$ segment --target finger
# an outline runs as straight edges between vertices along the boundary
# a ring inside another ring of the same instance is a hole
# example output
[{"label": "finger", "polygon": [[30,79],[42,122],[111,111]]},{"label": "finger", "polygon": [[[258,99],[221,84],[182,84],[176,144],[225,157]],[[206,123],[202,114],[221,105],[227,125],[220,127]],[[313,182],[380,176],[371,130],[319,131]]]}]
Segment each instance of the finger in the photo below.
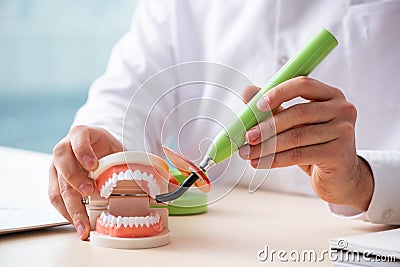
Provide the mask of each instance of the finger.
[{"label": "finger", "polygon": [[58,179],[60,191],[67,211],[71,218],[72,222],[76,229],[79,235],[82,240],[86,240],[88,238],[90,230],[90,225],[89,221],[84,204],[82,202],[82,198],[79,192],[72,188],[66,180],[60,175],[58,175]]},{"label": "finger", "polygon": [[70,131],[69,136],[72,148],[73,151],[76,157],[79,162],[87,171],[91,171],[97,169],[98,160],[92,147],[90,132],[88,127],[82,126],[74,126]]},{"label": "finger", "polygon": [[243,101],[247,104],[261,89],[262,88],[252,85],[250,85],[246,87],[243,93]]},{"label": "finger", "polygon": [[262,111],[267,111],[274,108],[278,107],[282,104],[297,97],[301,97],[308,100],[317,101],[326,101],[335,98],[335,97],[344,98],[344,94],[340,90],[330,86],[308,77],[297,77],[284,82],[269,91],[261,98],[257,104],[258,108]]},{"label": "finger", "polygon": [[[335,103],[333,102],[315,102],[296,104],[278,113],[274,117],[275,125],[275,129],[277,134],[288,130],[296,126],[310,124],[316,124],[325,123],[330,121],[336,117]],[[261,123],[260,127],[262,132],[262,135],[267,134],[262,131],[263,126]]]},{"label": "finger", "polygon": [[251,160],[250,162],[253,167],[262,169],[263,168],[278,168],[291,166],[296,165],[318,165],[324,162],[329,162],[328,157],[333,159],[335,153],[335,149],[338,150],[337,140],[331,142],[322,144],[314,145],[303,147],[299,147],[274,154],[269,155],[264,157]]},{"label": "finger", "polygon": [[285,110],[286,109],[282,106],[277,107],[279,108],[274,109],[273,114],[275,115]]},{"label": "finger", "polygon": [[327,122],[335,118],[336,112],[334,103],[324,102],[312,102],[308,103],[296,104],[275,114],[275,116],[271,117],[252,128],[246,134],[246,139],[249,144],[256,145],[270,138],[275,135],[297,126],[301,125]]},{"label": "finger", "polygon": [[59,213],[71,223],[72,223],[72,220],[66,208],[60,192],[57,173],[53,163],[52,161],[49,171],[49,184],[48,193],[50,201]]},{"label": "finger", "polygon": [[327,122],[335,118],[336,115],[334,103],[326,102],[312,102],[308,103],[296,104],[286,109],[278,108],[279,112],[274,115],[274,117],[270,117],[264,121],[250,129],[246,134],[246,141],[252,145],[256,145],[271,138],[275,135],[283,132],[289,129],[303,125],[321,123]]},{"label": "finger", "polygon": [[271,138],[257,145],[250,146],[250,150],[249,154],[244,159],[254,159],[266,156],[270,154],[277,153],[292,149],[298,147],[303,147],[313,145],[321,144],[333,141],[338,138],[339,138],[341,134],[334,121],[329,123],[321,124],[307,125],[290,129]]},{"label": "finger", "polygon": [[53,158],[54,164],[58,174],[62,176],[72,187],[80,192],[83,196],[87,196],[92,194],[94,189],[94,184],[93,180],[88,177],[88,173],[81,167],[79,163],[76,159],[69,142],[64,140],[56,145],[53,151]]},{"label": "finger", "polygon": [[101,128],[95,127],[79,126],[75,126],[70,130],[69,137],[71,142],[71,146],[74,154],[79,163],[88,171],[92,171],[96,169],[98,164],[98,158],[100,158],[110,154],[122,151],[122,146],[119,141],[108,132]]}]

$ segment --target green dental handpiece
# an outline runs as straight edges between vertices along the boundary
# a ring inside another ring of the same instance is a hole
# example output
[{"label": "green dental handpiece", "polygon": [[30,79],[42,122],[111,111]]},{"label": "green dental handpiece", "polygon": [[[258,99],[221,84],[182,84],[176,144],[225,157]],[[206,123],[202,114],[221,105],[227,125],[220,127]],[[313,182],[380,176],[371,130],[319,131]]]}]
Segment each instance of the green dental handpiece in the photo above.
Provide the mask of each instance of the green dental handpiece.
[{"label": "green dental handpiece", "polygon": [[285,81],[295,77],[309,75],[314,68],[336,47],[338,43],[336,39],[330,32],[325,29],[319,29],[319,31],[313,35],[306,45],[295,54],[271,79],[265,87],[261,89],[259,93],[251,99],[244,109],[239,112],[238,117],[230,126],[220,131],[218,135],[215,137],[204,158],[198,167],[193,163],[174,152],[166,148],[164,152],[174,165],[191,173],[181,185],[174,191],[156,196],[157,202],[167,202],[179,198],[192,184],[197,183],[204,192],[210,191],[210,182],[205,173],[213,166],[223,161],[228,158],[240,148],[245,142],[245,133],[252,127],[263,121],[271,115],[271,111],[267,112],[262,112],[258,110],[257,105],[258,100],[268,91],[277,85]]},{"label": "green dental handpiece", "polygon": [[256,105],[261,96],[274,87],[287,80],[300,76],[308,76],[318,64],[336,47],[338,43],[336,39],[330,32],[325,29],[321,28],[313,35],[306,45],[295,54],[271,79],[265,87],[261,89],[259,93],[251,99],[244,109],[239,112],[238,119],[228,127],[220,131],[213,141],[207,152],[207,158],[200,165],[207,170],[212,160],[212,165],[218,164],[228,158],[242,146],[245,142],[245,134],[249,129],[270,116],[272,112],[263,112],[259,111]]}]

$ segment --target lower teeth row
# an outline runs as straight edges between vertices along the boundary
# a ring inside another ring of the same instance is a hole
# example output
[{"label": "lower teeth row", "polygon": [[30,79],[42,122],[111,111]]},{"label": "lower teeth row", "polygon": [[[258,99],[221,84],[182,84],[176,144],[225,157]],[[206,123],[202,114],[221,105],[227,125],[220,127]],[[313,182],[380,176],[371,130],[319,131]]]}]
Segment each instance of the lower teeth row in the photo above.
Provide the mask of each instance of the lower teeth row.
[{"label": "lower teeth row", "polygon": [[153,224],[158,223],[160,217],[158,213],[152,214],[150,214],[150,216],[141,217],[143,216],[129,217],[124,217],[120,216],[116,217],[110,214],[105,214],[107,213],[102,212],[100,219],[103,223],[106,223],[112,226],[116,224],[118,228],[124,225],[124,227],[133,227],[133,226],[137,227],[146,225],[148,227]]}]

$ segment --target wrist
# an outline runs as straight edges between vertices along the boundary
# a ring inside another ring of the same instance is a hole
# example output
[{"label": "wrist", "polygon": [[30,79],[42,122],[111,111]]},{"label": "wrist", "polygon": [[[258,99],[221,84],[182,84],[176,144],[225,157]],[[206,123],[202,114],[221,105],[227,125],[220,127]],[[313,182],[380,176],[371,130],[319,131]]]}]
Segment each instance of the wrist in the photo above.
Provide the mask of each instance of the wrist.
[{"label": "wrist", "polygon": [[354,189],[352,194],[350,206],[358,210],[363,211],[367,211],[372,198],[373,193],[374,189],[374,183],[373,174],[371,169],[367,161],[357,155],[358,160],[356,173],[355,184]]}]

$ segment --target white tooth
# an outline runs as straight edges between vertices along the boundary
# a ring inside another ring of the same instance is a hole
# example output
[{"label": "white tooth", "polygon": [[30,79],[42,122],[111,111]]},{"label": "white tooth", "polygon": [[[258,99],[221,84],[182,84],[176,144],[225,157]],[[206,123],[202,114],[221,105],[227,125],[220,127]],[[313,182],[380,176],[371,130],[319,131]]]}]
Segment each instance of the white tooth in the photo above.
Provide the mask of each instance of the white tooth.
[{"label": "white tooth", "polygon": [[142,175],[140,171],[139,170],[135,170],[134,174],[132,175],[134,175],[134,179],[138,181],[142,180]]},{"label": "white tooth", "polygon": [[148,175],[149,180],[155,181],[154,176],[153,178],[153,174],[149,174],[151,175]]},{"label": "white tooth", "polygon": [[121,171],[118,176],[118,180],[121,181],[119,180],[124,180],[124,175],[125,177],[124,172]]},{"label": "white tooth", "polygon": [[153,196],[153,191],[154,191],[152,187],[151,183],[147,183],[147,184],[149,191],[150,196]]},{"label": "white tooth", "polygon": [[105,184],[104,191],[105,193],[109,191],[109,185],[107,184]]},{"label": "white tooth", "polygon": [[148,216],[144,217],[144,222],[147,227],[149,227],[149,226],[151,222],[150,223],[150,218],[151,217]]},{"label": "white tooth", "polygon": [[122,224],[123,221],[121,216],[118,216],[117,221],[117,228],[120,228]]},{"label": "white tooth", "polygon": [[133,217],[134,219],[134,223],[135,227],[138,227],[139,225],[139,217]]},{"label": "white tooth", "polygon": [[103,211],[100,216],[100,220],[103,220],[104,216],[105,216],[104,211]]},{"label": "white tooth", "polygon": [[116,183],[118,179],[118,175],[115,173],[113,173],[113,177],[112,178],[113,182],[115,182]]},{"label": "white tooth", "polygon": [[160,215],[157,213],[156,212],[154,216],[156,220],[157,223],[160,219]]},{"label": "white tooth", "polygon": [[135,223],[134,217],[129,217],[129,226],[132,228]]},{"label": "white tooth", "polygon": [[117,223],[117,219],[114,215],[112,218],[112,225],[115,225]]},{"label": "white tooth", "polygon": [[129,224],[129,218],[127,217],[123,217],[123,220],[122,220],[124,227],[127,227]]},{"label": "white tooth", "polygon": [[145,218],[143,217],[139,217],[139,222],[140,226],[143,226],[145,222]]},{"label": "white tooth", "polygon": [[153,187],[151,191],[150,189],[150,197],[151,195],[154,199],[156,195],[158,195],[156,190],[155,190]]},{"label": "white tooth", "polygon": [[107,223],[110,224],[111,224],[112,220],[112,218],[110,214],[107,218]]},{"label": "white tooth", "polygon": [[129,168],[125,173],[124,178],[126,180],[132,180],[132,174]]},{"label": "white tooth", "polygon": [[142,179],[146,181],[149,181],[149,177],[148,177],[146,172],[143,172],[142,175]]},{"label": "white tooth", "polygon": [[156,195],[159,190],[159,188],[155,181],[154,182],[153,186],[155,193]]},{"label": "white tooth", "polygon": [[132,169],[128,169],[132,180],[133,178],[134,180],[134,171]]},{"label": "white tooth", "polygon": [[154,196],[159,194],[159,189],[157,185],[154,180],[150,180],[148,183],[150,191],[150,195],[154,197]]}]

